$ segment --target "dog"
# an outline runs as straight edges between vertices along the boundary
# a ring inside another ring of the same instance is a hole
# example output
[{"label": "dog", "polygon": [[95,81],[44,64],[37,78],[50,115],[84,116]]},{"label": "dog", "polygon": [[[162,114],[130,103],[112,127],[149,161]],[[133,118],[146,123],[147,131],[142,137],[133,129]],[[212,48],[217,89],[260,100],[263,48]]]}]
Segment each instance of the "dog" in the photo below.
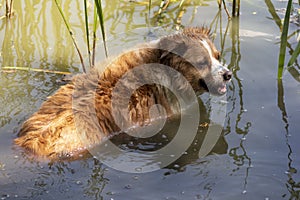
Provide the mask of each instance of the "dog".
[{"label": "dog", "polygon": [[[210,30],[204,27],[189,27],[179,32],[142,45],[119,56],[107,65],[102,73],[96,65],[89,73],[74,76],[71,82],[63,86],[43,103],[38,111],[25,121],[18,133],[18,137],[14,140],[15,144],[22,147],[36,155],[52,159],[59,159],[67,157],[74,157],[89,148],[99,144],[122,130],[115,118],[112,103],[114,90],[124,75],[140,66],[149,64],[166,66],[182,75],[188,84],[175,81],[174,77],[165,78],[161,81],[168,81],[180,90],[184,90],[189,84],[197,94],[209,92],[215,95],[222,95],[226,93],[226,84],[231,80],[232,72],[219,62],[220,54],[211,40]],[[158,104],[162,106],[168,117],[174,115],[178,109],[178,103],[174,102],[174,96],[159,84],[151,83],[141,85],[132,92],[132,80],[143,80],[147,75],[134,72],[123,81],[115,96],[116,102],[122,104],[122,97],[127,95],[131,91],[125,111],[121,110],[116,111],[121,117],[129,121],[129,125],[136,124],[142,126],[151,123],[151,114],[150,107]],[[168,70],[164,68],[154,73],[155,76],[168,74]]]}]

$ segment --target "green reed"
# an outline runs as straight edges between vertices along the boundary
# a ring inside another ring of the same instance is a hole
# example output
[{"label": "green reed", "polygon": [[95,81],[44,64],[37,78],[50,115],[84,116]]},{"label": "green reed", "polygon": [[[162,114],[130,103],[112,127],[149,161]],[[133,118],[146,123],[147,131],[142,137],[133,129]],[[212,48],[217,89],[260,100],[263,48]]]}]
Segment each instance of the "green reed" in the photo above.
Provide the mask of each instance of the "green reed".
[{"label": "green reed", "polygon": [[90,47],[89,32],[89,26],[88,26],[89,24],[88,15],[87,0],[84,0],[84,8],[85,22],[86,38],[87,42],[87,46],[89,61],[89,65],[92,66],[91,55]]},{"label": "green reed", "polygon": [[[94,66],[95,62],[95,53],[97,37],[96,33],[99,26],[100,25],[102,40],[104,47],[105,56],[107,57],[107,52],[105,26],[105,22],[103,12],[102,4],[101,0],[94,0],[94,13],[93,24],[92,35],[90,37],[89,19],[88,10],[88,1],[84,0],[84,11],[85,27],[86,41],[89,60],[89,65],[90,67]],[[73,33],[70,26],[69,22],[68,22],[60,5],[57,0],[55,0],[58,9],[62,17],[68,31],[69,31],[71,38],[80,58],[81,63],[83,68],[83,71],[86,72],[86,70],[82,55],[79,49]],[[160,2],[159,6],[158,15],[160,14],[168,8],[169,4],[174,3],[178,3],[178,9],[183,9],[184,6],[193,4],[193,1],[185,0],[177,0],[173,1],[165,0],[161,0],[154,3],[158,3]],[[240,8],[240,0],[233,0],[232,16],[238,16]],[[231,17],[227,9],[225,0],[218,0],[219,6],[221,10],[222,2],[229,19]],[[178,15],[176,22],[178,23],[176,27],[180,27],[181,18],[186,10],[181,10]],[[148,11],[149,15],[152,8],[153,2],[152,0],[148,0]],[[91,47],[91,38],[92,37],[92,45]]]},{"label": "green reed", "polygon": [[[280,50],[278,64],[278,77],[279,79],[282,78],[283,69],[285,64],[285,60],[286,50],[288,42],[288,32],[289,28],[290,18],[292,7],[292,0],[289,0],[287,6],[282,29],[281,39],[280,46]],[[299,55],[300,51],[300,42],[298,42],[297,46],[293,53],[292,53],[291,57],[288,62],[288,66],[289,66],[293,65]]]},{"label": "green reed", "polygon": [[104,20],[102,6],[101,0],[96,0],[93,2],[95,2],[97,13],[101,29],[101,32],[103,41],[104,49],[106,57],[108,56],[107,54],[106,39],[104,25]]},{"label": "green reed", "polygon": [[73,43],[77,51],[80,58],[81,64],[82,64],[83,72],[86,73],[86,70],[82,55],[80,51],[76,41],[73,33],[71,29],[71,27],[65,16],[63,11],[60,5],[57,0],[55,0],[56,5],[62,17],[68,31],[71,37]]},{"label": "green reed", "polygon": [[[85,24],[86,40],[89,59],[89,63],[90,67],[93,67],[95,63],[95,54],[97,35],[96,35],[98,19],[100,24],[103,43],[106,57],[107,57],[107,49],[105,39],[106,39],[104,25],[104,20],[102,6],[101,0],[94,0],[95,7],[94,8],[94,15],[93,34],[93,44],[91,49],[90,40],[90,35],[88,11],[87,0],[84,0],[84,12]],[[65,16],[65,15],[60,5],[57,0],[55,0],[56,5],[61,15],[75,47],[80,58],[81,64],[82,64],[83,72],[86,73],[86,70],[83,58],[72,31],[69,23]],[[91,54],[91,50],[92,48],[92,52]]]},{"label": "green reed", "polygon": [[[94,66],[95,64],[96,44],[97,38],[96,36],[97,26],[98,28],[97,23],[98,25],[97,18],[98,20],[97,15],[97,10],[95,6],[94,9],[94,17],[93,32],[93,42],[92,51],[93,49],[92,58],[92,65],[90,66]],[[107,56],[107,51],[105,48],[105,53]],[[105,42],[104,38],[103,41],[104,42]],[[105,31],[105,29],[102,30]],[[103,26],[104,28],[104,25]]]}]

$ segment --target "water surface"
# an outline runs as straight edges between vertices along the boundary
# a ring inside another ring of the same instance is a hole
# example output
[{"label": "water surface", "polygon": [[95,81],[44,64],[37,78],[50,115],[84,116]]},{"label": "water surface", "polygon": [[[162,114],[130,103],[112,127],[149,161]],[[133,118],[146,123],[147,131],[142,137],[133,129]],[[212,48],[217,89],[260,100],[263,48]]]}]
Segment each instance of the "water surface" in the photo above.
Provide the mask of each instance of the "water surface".
[{"label": "water surface", "polygon": [[[54,2],[50,1],[41,2],[26,0],[14,3],[15,15],[11,20],[1,19],[0,24],[0,87],[0,198],[7,199],[145,199],[299,199],[300,186],[300,150],[298,146],[300,125],[300,104],[299,59],[293,67],[285,70],[281,80],[277,79],[277,64],[279,52],[280,30],[276,16],[283,18],[282,8],[286,7],[286,2],[265,0],[243,1],[241,7],[241,17],[228,21],[224,11],[218,12],[216,1],[196,1],[179,9],[177,3],[172,3],[166,12],[158,16],[159,2],[154,3],[149,16],[147,5],[142,2],[108,1],[104,2],[104,12],[109,55],[119,52],[141,42],[172,32],[181,27],[208,24],[214,32],[216,46],[222,51],[222,59],[234,73],[233,79],[228,88],[227,99],[227,112],[222,136],[210,154],[204,158],[198,158],[199,142],[206,130],[205,123],[209,122],[209,98],[204,95],[200,106],[202,110],[199,130],[195,141],[183,156],[168,167],[154,172],[133,174],[117,171],[92,158],[86,158],[78,161],[49,163],[26,158],[21,150],[14,147],[12,142],[23,121],[37,110],[46,97],[54,93],[62,83],[63,75],[54,73],[40,72],[29,70],[3,70],[7,66],[43,69],[66,72],[73,74],[82,73],[82,68],[79,58]],[[82,6],[79,2],[67,1],[62,4],[86,63],[88,63]],[[299,25],[290,23],[290,33],[297,32],[289,40],[288,57],[295,48],[299,34]],[[103,60],[105,56],[100,38],[98,42],[97,61]],[[2,6],[0,14],[5,11]]]}]

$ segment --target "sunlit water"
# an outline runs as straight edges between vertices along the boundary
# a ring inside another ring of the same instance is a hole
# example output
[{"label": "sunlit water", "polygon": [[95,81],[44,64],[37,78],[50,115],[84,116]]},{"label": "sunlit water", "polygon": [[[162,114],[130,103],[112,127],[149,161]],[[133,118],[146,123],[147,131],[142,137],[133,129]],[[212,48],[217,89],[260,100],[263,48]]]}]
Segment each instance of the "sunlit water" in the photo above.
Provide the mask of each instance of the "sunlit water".
[{"label": "sunlit water", "polygon": [[[31,158],[24,157],[22,150],[14,147],[12,142],[22,122],[38,109],[41,103],[62,84],[63,75],[42,72],[3,69],[3,67],[11,66],[69,72],[73,74],[80,73],[82,69],[79,58],[57,9],[53,1],[38,2],[34,1],[14,1],[15,16],[10,20],[1,19],[0,24],[0,42],[2,46],[0,53],[0,163],[0,199],[167,199],[299,199],[300,185],[300,151],[298,143],[300,139],[299,133],[300,127],[300,69],[298,64],[284,72],[282,80],[277,80],[277,63],[279,52],[280,30],[273,16],[284,17],[280,9],[286,7],[286,2],[276,1],[256,1],[242,1],[240,18],[229,22],[224,11],[219,14],[215,1],[197,1],[193,5],[185,6],[180,10],[175,3],[170,5],[169,11],[157,17],[158,3],[154,3],[149,16],[147,7],[144,3],[111,1],[104,6],[109,55],[123,51],[137,43],[150,40],[174,31],[177,27],[188,26],[211,25],[216,37],[215,43],[222,52],[223,60],[234,73],[234,77],[228,88],[227,99],[227,114],[223,128],[223,134],[209,156],[199,159],[198,154],[209,120],[209,98],[205,94],[201,106],[201,118],[198,133],[194,142],[184,155],[168,167],[154,172],[133,174],[117,171],[92,158],[85,158],[79,161],[51,163]],[[87,66],[88,58],[86,50],[84,23],[82,5],[77,2],[67,1],[63,6],[74,32]],[[296,46],[300,27],[291,22],[290,33],[299,31],[289,39],[290,47],[287,56]],[[161,141],[157,140],[146,143],[153,148],[159,148],[168,138],[162,134]],[[97,61],[104,60],[104,52],[100,38],[97,50]],[[177,22],[176,18],[183,11],[182,21]],[[133,148],[139,146],[138,142],[131,144]],[[4,7],[1,7],[1,14],[4,14]],[[272,6],[280,11],[275,13]],[[164,28],[152,28],[159,26]]]}]

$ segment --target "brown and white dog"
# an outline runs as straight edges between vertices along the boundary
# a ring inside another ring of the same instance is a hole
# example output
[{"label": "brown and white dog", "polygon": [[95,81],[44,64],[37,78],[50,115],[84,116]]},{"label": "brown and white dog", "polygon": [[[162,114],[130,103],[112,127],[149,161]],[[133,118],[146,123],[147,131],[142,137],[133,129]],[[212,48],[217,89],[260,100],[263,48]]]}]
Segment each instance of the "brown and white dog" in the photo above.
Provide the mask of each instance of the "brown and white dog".
[{"label": "brown and white dog", "polygon": [[[226,83],[231,80],[232,73],[218,61],[220,54],[216,49],[210,39],[210,34],[208,29],[202,27],[198,28],[187,28],[178,33],[164,37],[156,41],[148,43],[130,51],[123,53],[107,66],[103,73],[96,67],[86,74],[76,75],[71,82],[61,87],[55,94],[51,96],[42,104],[41,108],[26,121],[24,123],[14,143],[37,155],[47,157],[54,159],[62,158],[66,156],[75,156],[89,148],[99,144],[110,136],[121,131],[120,127],[116,124],[112,111],[112,92],[121,78],[128,72],[139,66],[147,64],[159,64],[167,66],[182,74],[195,92],[200,93],[207,91],[216,95],[223,95],[226,91]],[[149,123],[149,108],[153,105],[159,104],[163,106],[167,112],[167,116],[171,116],[175,114],[174,103],[168,90],[164,89],[158,84],[146,84],[136,89],[130,96],[130,100],[127,109],[130,116],[123,116],[128,120],[135,123],[142,124]],[[133,80],[142,80],[145,74],[133,74],[131,78],[120,87],[118,95],[122,96],[127,95],[130,87]],[[180,90],[185,90],[185,83],[177,82],[175,78],[170,76],[170,80],[163,80],[171,82],[174,86]],[[167,71],[158,73],[167,74]]]}]

